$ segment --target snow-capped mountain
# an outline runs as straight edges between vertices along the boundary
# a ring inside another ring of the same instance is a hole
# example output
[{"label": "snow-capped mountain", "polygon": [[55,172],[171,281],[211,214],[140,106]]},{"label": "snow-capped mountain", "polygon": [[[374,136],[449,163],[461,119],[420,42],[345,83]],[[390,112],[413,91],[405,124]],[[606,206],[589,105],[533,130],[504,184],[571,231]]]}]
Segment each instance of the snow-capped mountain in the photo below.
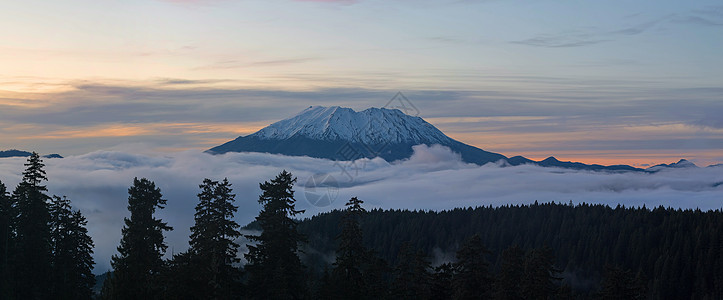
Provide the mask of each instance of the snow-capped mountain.
[{"label": "snow-capped mountain", "polygon": [[410,157],[412,153],[412,146],[420,144],[432,145],[437,144],[444,145],[461,154],[464,161],[481,164],[507,159],[502,155],[489,152],[459,142],[447,136],[435,127],[419,117],[406,115],[398,109],[372,108],[357,112],[349,108],[312,106],[294,116],[274,123],[250,135],[239,138],[208,150],[208,152],[218,154],[229,152],[261,152],[342,160],[352,160],[364,157],[371,158],[378,156],[388,161],[392,161]]},{"label": "snow-capped mountain", "polygon": [[316,106],[311,106],[295,116],[272,124],[251,135],[263,139],[272,139],[283,140],[298,136],[319,140],[342,140],[369,144],[388,143],[401,143],[410,142],[420,144],[427,143],[448,144],[453,140],[421,118],[407,115],[397,109],[371,108],[358,112],[351,109],[337,106],[328,107]]},{"label": "snow-capped mountain", "polygon": [[508,158],[503,155],[486,151],[454,140],[420,117],[407,115],[398,109],[372,108],[357,112],[349,108],[337,107],[311,106],[294,116],[274,123],[250,135],[237,138],[207,151],[213,154],[220,154],[228,152],[262,152],[295,156],[305,156],[347,161],[362,158],[380,157],[390,162],[401,159],[409,158],[413,154],[412,146],[422,144],[430,145],[437,144],[449,147],[453,151],[459,153],[465,162],[479,164],[502,161],[508,165],[534,164],[539,166],[599,171],[641,171],[654,172],[664,167],[688,167],[693,163],[683,160],[675,164],[655,166],[645,170],[626,165],[617,165],[607,166],[574,162],[560,161],[553,157],[540,161],[534,161],[521,156]]}]

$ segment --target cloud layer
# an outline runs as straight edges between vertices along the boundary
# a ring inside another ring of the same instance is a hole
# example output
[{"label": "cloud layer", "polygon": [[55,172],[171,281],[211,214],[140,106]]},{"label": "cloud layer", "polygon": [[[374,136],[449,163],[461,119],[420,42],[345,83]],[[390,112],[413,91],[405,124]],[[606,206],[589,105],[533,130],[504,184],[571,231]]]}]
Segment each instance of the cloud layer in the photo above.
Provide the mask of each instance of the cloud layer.
[{"label": "cloud layer", "polygon": [[[240,207],[235,219],[241,224],[251,222],[258,212],[259,183],[271,179],[285,168],[297,176],[296,195],[298,208],[307,210],[306,216],[341,207],[348,198],[356,196],[365,201],[367,207],[441,210],[468,206],[513,204],[554,201],[558,202],[618,204],[651,207],[660,205],[680,208],[721,209],[723,196],[723,166],[692,169],[672,169],[653,174],[631,173],[609,174],[527,166],[503,167],[493,164],[478,166],[460,162],[459,156],[442,147],[417,146],[411,159],[390,164],[380,159],[367,159],[341,164],[326,160],[255,153],[232,153],[215,156],[193,151],[164,154],[151,151],[108,151],[100,151],[78,156],[46,160],[50,193],[69,196],[75,208],[79,208],[89,220],[89,230],[95,241],[96,273],[108,270],[110,258],[119,242],[123,218],[127,216],[127,190],[134,177],[147,177],[159,186],[169,204],[158,215],[176,229],[166,235],[170,252],[180,252],[188,247],[189,227],[193,225],[193,215],[198,187],[203,178],[221,179],[228,176],[237,195],[236,204]],[[19,182],[24,158],[0,158],[0,179],[11,189]],[[308,179],[315,175],[327,175],[329,185],[312,189]],[[309,204],[328,192],[335,200],[328,206],[319,207]],[[340,166],[346,167],[352,177],[343,174]]]},{"label": "cloud layer", "polygon": [[[723,102],[718,101],[721,88],[662,88],[640,89],[635,81],[591,82],[550,77],[483,76],[475,78],[485,82],[543,85],[514,91],[496,88],[483,91],[405,90],[404,94],[419,110],[420,116],[453,138],[486,150],[511,156],[520,155],[540,159],[553,155],[561,159],[606,164],[659,164],[685,158],[704,165],[723,162],[719,149],[723,148],[723,124],[719,117],[723,112]],[[294,91],[196,86],[208,83],[179,79],[163,79],[148,85],[128,82],[88,82],[75,84],[70,91],[32,95],[16,94],[9,98],[0,98],[0,149],[14,148],[66,155],[80,154],[111,147],[120,143],[140,142],[153,143],[155,148],[167,150],[208,149],[243,135],[249,134],[271,123],[293,115],[311,105],[338,105],[358,110],[384,106],[397,91],[359,88],[341,88]]]}]

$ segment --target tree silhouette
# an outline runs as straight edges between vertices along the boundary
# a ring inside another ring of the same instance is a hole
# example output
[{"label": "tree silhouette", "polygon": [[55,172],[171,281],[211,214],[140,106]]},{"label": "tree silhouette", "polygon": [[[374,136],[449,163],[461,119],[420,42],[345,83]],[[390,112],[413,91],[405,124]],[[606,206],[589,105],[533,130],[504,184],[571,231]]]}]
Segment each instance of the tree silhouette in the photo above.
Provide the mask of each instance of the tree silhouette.
[{"label": "tree silhouette", "polygon": [[435,268],[432,277],[432,281],[430,287],[430,299],[453,299],[454,292],[453,291],[452,284],[454,277],[454,268],[453,264],[449,263],[443,263]]},{"label": "tree silhouette", "polygon": [[53,252],[52,261],[52,295],[54,299],[92,299],[92,289],[95,283],[95,277],[92,273],[94,262],[92,256],[94,244],[86,228],[87,222],[80,212],[71,210],[70,201],[65,197],[53,196],[50,207],[51,215],[51,240]]},{"label": "tree silhouette", "polygon": [[358,218],[362,216],[367,211],[360,205],[364,202],[353,196],[345,205],[346,209],[340,225],[342,228],[341,232],[336,238],[339,242],[336,259],[332,273],[334,279],[332,287],[335,289],[337,296],[347,299],[363,299],[368,291],[363,277],[365,265],[368,261],[369,251],[363,246],[363,234],[360,227]]},{"label": "tree silhouette", "polygon": [[263,207],[256,219],[262,230],[261,235],[246,235],[254,244],[248,244],[249,253],[245,254],[247,262],[249,297],[253,299],[297,299],[304,298],[307,293],[304,275],[304,268],[298,256],[299,244],[305,241],[305,237],[297,231],[298,222],[291,217],[303,212],[295,209],[295,203],[293,185],[296,180],[292,175],[284,170],[275,179],[259,184],[262,191],[258,201]]},{"label": "tree silhouette", "polygon": [[160,189],[155,187],[155,183],[144,178],[140,179],[134,178],[133,184],[128,190],[128,208],[131,214],[130,218],[124,218],[125,225],[122,230],[122,238],[118,249],[119,254],[112,257],[111,264],[114,270],[111,281],[114,285],[111,289],[113,293],[110,297],[116,299],[150,299],[159,298],[162,291],[159,285],[159,274],[164,270],[164,263],[162,257],[168,247],[164,241],[163,231],[173,230],[167,223],[153,217],[156,209],[162,209],[167,202],[162,197]]},{"label": "tree silhouette", "polygon": [[236,256],[239,245],[233,241],[240,236],[239,225],[232,219],[238,207],[233,205],[235,195],[232,192],[231,185],[226,178],[221,182],[204,179],[200,187],[202,192],[198,194],[199,202],[196,207],[195,220],[195,225],[191,227],[190,246],[189,253],[191,266],[194,272],[194,278],[199,278],[201,282],[198,287],[199,292],[196,296],[200,298],[228,299],[238,292],[240,272],[234,265],[240,261]]},{"label": "tree silhouette", "polygon": [[0,298],[7,299],[11,297],[12,293],[12,279],[11,260],[12,256],[15,252],[13,246],[15,240],[14,231],[15,208],[13,204],[13,200],[8,193],[5,185],[0,180]]},{"label": "tree silhouette", "polygon": [[50,216],[48,204],[50,197],[46,194],[47,188],[41,183],[47,180],[42,161],[37,153],[33,152],[25,164],[26,168],[24,172],[22,181],[13,192],[13,200],[17,206],[15,248],[15,265],[13,271],[16,299],[43,299],[49,297],[51,263]]},{"label": "tree silhouette", "polygon": [[489,297],[493,282],[493,278],[489,270],[489,264],[486,257],[491,253],[485,248],[479,235],[475,234],[466,241],[457,252],[456,257],[458,261],[454,264],[456,273],[453,284],[455,291],[455,299],[485,299]]},{"label": "tree silhouette", "polygon": [[645,299],[647,298],[645,286],[641,279],[640,275],[636,276],[629,270],[623,270],[622,268],[615,266],[606,266],[604,278],[602,284],[602,288],[598,295],[598,299]]},{"label": "tree silhouette", "polygon": [[537,249],[533,249],[526,255],[525,260],[524,271],[521,284],[523,297],[527,299],[548,299],[553,297],[557,291],[559,286],[557,282],[562,278],[555,277],[560,271],[554,265],[554,255],[551,248],[547,247]]},{"label": "tree silhouette", "polygon": [[397,263],[394,268],[393,272],[392,291],[394,297],[400,299],[429,299],[430,295],[430,283],[433,275],[430,272],[431,266],[424,253],[420,251],[415,251],[408,242],[404,242],[400,248],[397,258]]},{"label": "tree silhouette", "polygon": [[521,286],[525,269],[525,253],[516,244],[504,250],[501,255],[501,265],[500,272],[498,276],[498,280],[495,284],[495,299],[506,300],[516,300],[525,299],[523,295]]}]

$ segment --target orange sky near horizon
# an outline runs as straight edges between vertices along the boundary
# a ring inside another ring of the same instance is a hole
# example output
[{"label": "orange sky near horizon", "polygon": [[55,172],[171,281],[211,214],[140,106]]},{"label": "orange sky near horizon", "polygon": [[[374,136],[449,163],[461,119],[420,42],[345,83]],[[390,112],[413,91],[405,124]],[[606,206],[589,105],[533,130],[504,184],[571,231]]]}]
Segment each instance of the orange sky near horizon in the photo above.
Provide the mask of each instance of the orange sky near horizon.
[{"label": "orange sky near horizon", "polygon": [[[449,136],[457,140],[477,147],[487,151],[499,153],[509,157],[520,155],[530,159],[539,161],[551,156],[555,156],[558,160],[607,165],[624,164],[642,168],[664,163],[672,163],[684,158],[693,161],[700,166],[720,163],[721,151],[704,151],[700,150],[688,151],[659,149],[655,151],[630,149],[624,150],[565,150],[561,144],[579,135],[587,135],[591,133],[576,133],[508,134],[485,132],[479,133],[443,131]],[[36,132],[36,134],[16,138],[21,141],[53,140],[59,143],[76,143],[101,138],[136,138],[160,136],[177,137],[190,137],[188,145],[165,146],[155,147],[160,151],[205,150],[231,140],[238,136],[244,136],[255,132],[274,121],[273,120],[257,122],[228,124],[230,123],[163,123],[141,124],[105,124],[83,129],[69,127],[65,128],[56,128],[47,131],[42,128],[32,128],[20,126],[12,127],[7,129],[28,132]],[[548,140],[552,136],[556,136],[558,140]],[[534,150],[541,147],[550,150]]]}]

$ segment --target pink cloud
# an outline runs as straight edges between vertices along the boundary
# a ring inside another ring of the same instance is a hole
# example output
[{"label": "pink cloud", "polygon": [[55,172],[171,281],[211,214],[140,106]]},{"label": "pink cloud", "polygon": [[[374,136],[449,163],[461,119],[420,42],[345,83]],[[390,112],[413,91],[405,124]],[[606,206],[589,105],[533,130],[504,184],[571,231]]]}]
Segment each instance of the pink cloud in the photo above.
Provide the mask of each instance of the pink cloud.
[{"label": "pink cloud", "polygon": [[311,2],[315,2],[330,3],[349,4],[353,4],[358,2],[358,0],[296,0],[294,1]]},{"label": "pink cloud", "polygon": [[173,3],[182,4],[208,4],[214,2],[219,2],[222,0],[160,0],[160,1]]},{"label": "pink cloud", "polygon": [[[158,0],[161,1],[182,4],[205,4],[207,3],[221,1],[219,0]],[[315,2],[328,3],[349,4],[353,4],[358,2],[358,0],[295,0],[293,1],[308,2]]]}]

